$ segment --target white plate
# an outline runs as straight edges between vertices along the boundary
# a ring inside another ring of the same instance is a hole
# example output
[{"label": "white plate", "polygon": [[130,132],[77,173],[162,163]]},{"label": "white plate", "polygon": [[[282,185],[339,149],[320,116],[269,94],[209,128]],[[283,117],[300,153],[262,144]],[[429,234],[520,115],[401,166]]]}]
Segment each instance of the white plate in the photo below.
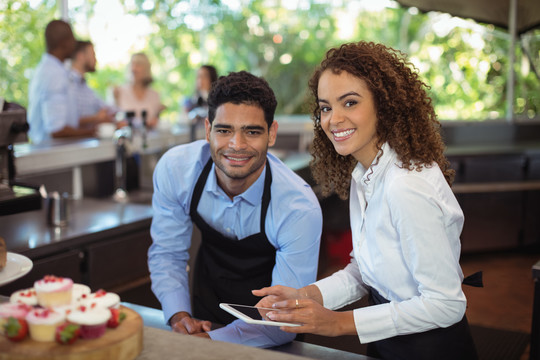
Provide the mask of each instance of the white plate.
[{"label": "white plate", "polygon": [[0,271],[0,286],[7,284],[25,275],[32,269],[33,265],[31,260],[25,256],[15,253],[7,252],[7,263],[5,268]]}]

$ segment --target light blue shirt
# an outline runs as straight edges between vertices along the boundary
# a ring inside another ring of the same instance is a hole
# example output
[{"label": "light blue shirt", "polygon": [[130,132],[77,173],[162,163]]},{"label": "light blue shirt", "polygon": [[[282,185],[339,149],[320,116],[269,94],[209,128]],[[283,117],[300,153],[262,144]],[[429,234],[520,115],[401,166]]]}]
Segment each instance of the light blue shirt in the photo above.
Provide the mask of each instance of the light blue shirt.
[{"label": "light blue shirt", "polygon": [[107,104],[100,98],[96,94],[87,84],[82,75],[77,71],[72,69],[70,72],[70,80],[78,114],[78,118],[80,118],[94,115],[103,108],[108,108]]},{"label": "light blue shirt", "polygon": [[69,78],[69,74],[63,63],[57,58],[47,53],[45,53],[42,57],[33,74],[29,88],[29,97],[28,120],[30,127],[29,134],[30,138],[33,143],[40,143],[45,140],[50,138],[52,133],[60,130],[66,126],[70,126],[74,128],[78,128],[78,118],[74,98],[70,90]]},{"label": "light blue shirt", "polygon": [[[153,291],[161,302],[166,322],[177,312],[184,311],[191,313],[187,268],[193,226],[189,213],[193,188],[204,166],[210,157],[209,145],[204,139],[175,147],[163,155],[154,171],[153,219],[151,229],[153,243],[149,250],[149,265]],[[318,200],[307,183],[273,155],[267,154],[272,173],[271,199],[265,221],[266,234],[269,241],[276,249],[276,262],[272,272],[272,285],[283,285],[296,288],[306,286],[316,280],[322,221],[322,214]],[[260,210],[266,168],[248,190],[231,200],[218,185],[213,165],[198,206],[198,212],[209,225],[226,236],[241,239],[260,231]],[[292,341],[296,335],[284,332],[273,326],[250,325],[239,319],[222,328],[208,332],[212,339],[260,347],[270,347]]]}]

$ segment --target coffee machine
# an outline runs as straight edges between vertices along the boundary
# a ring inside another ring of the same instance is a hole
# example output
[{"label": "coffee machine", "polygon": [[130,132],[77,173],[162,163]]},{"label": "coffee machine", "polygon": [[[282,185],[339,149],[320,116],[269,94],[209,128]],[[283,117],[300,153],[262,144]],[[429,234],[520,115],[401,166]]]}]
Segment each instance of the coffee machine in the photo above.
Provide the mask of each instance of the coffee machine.
[{"label": "coffee machine", "polygon": [[15,161],[13,144],[28,141],[27,133],[29,129],[29,125],[26,120],[26,110],[17,104],[0,102],[0,215],[7,215],[32,210],[36,210],[41,208],[42,201],[37,188],[24,184],[15,181]]}]

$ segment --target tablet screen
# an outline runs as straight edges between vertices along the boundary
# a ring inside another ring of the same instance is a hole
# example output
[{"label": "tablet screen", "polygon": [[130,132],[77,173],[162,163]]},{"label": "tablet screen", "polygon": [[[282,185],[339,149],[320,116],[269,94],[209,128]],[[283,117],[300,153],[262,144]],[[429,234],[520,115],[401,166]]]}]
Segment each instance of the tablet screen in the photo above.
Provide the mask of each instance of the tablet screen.
[{"label": "tablet screen", "polygon": [[301,326],[301,324],[292,323],[275,321],[268,319],[266,315],[269,312],[276,311],[276,309],[255,307],[254,306],[250,306],[235,304],[220,303],[220,307],[224,310],[241,319],[246,322],[254,324],[266,325],[275,326]]},{"label": "tablet screen", "polygon": [[267,313],[274,310],[273,309],[257,308],[258,307],[247,306],[243,305],[229,304],[229,306],[249,317],[255,320],[259,320],[270,321],[266,316],[266,312]]}]

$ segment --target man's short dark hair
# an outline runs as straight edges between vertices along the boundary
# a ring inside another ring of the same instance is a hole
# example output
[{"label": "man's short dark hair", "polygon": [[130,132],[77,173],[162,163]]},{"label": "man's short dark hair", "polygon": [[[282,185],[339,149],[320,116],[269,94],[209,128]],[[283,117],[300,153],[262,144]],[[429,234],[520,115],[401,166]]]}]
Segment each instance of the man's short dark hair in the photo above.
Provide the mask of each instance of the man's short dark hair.
[{"label": "man's short dark hair", "polygon": [[213,86],[208,98],[208,104],[209,108],[208,115],[209,122],[212,124],[215,117],[217,108],[221,105],[226,103],[252,105],[260,107],[264,111],[264,116],[269,128],[273,122],[275,110],[277,106],[277,101],[273,92],[266,80],[261,77],[257,77],[245,71],[233,72],[226,76],[221,76]]}]

